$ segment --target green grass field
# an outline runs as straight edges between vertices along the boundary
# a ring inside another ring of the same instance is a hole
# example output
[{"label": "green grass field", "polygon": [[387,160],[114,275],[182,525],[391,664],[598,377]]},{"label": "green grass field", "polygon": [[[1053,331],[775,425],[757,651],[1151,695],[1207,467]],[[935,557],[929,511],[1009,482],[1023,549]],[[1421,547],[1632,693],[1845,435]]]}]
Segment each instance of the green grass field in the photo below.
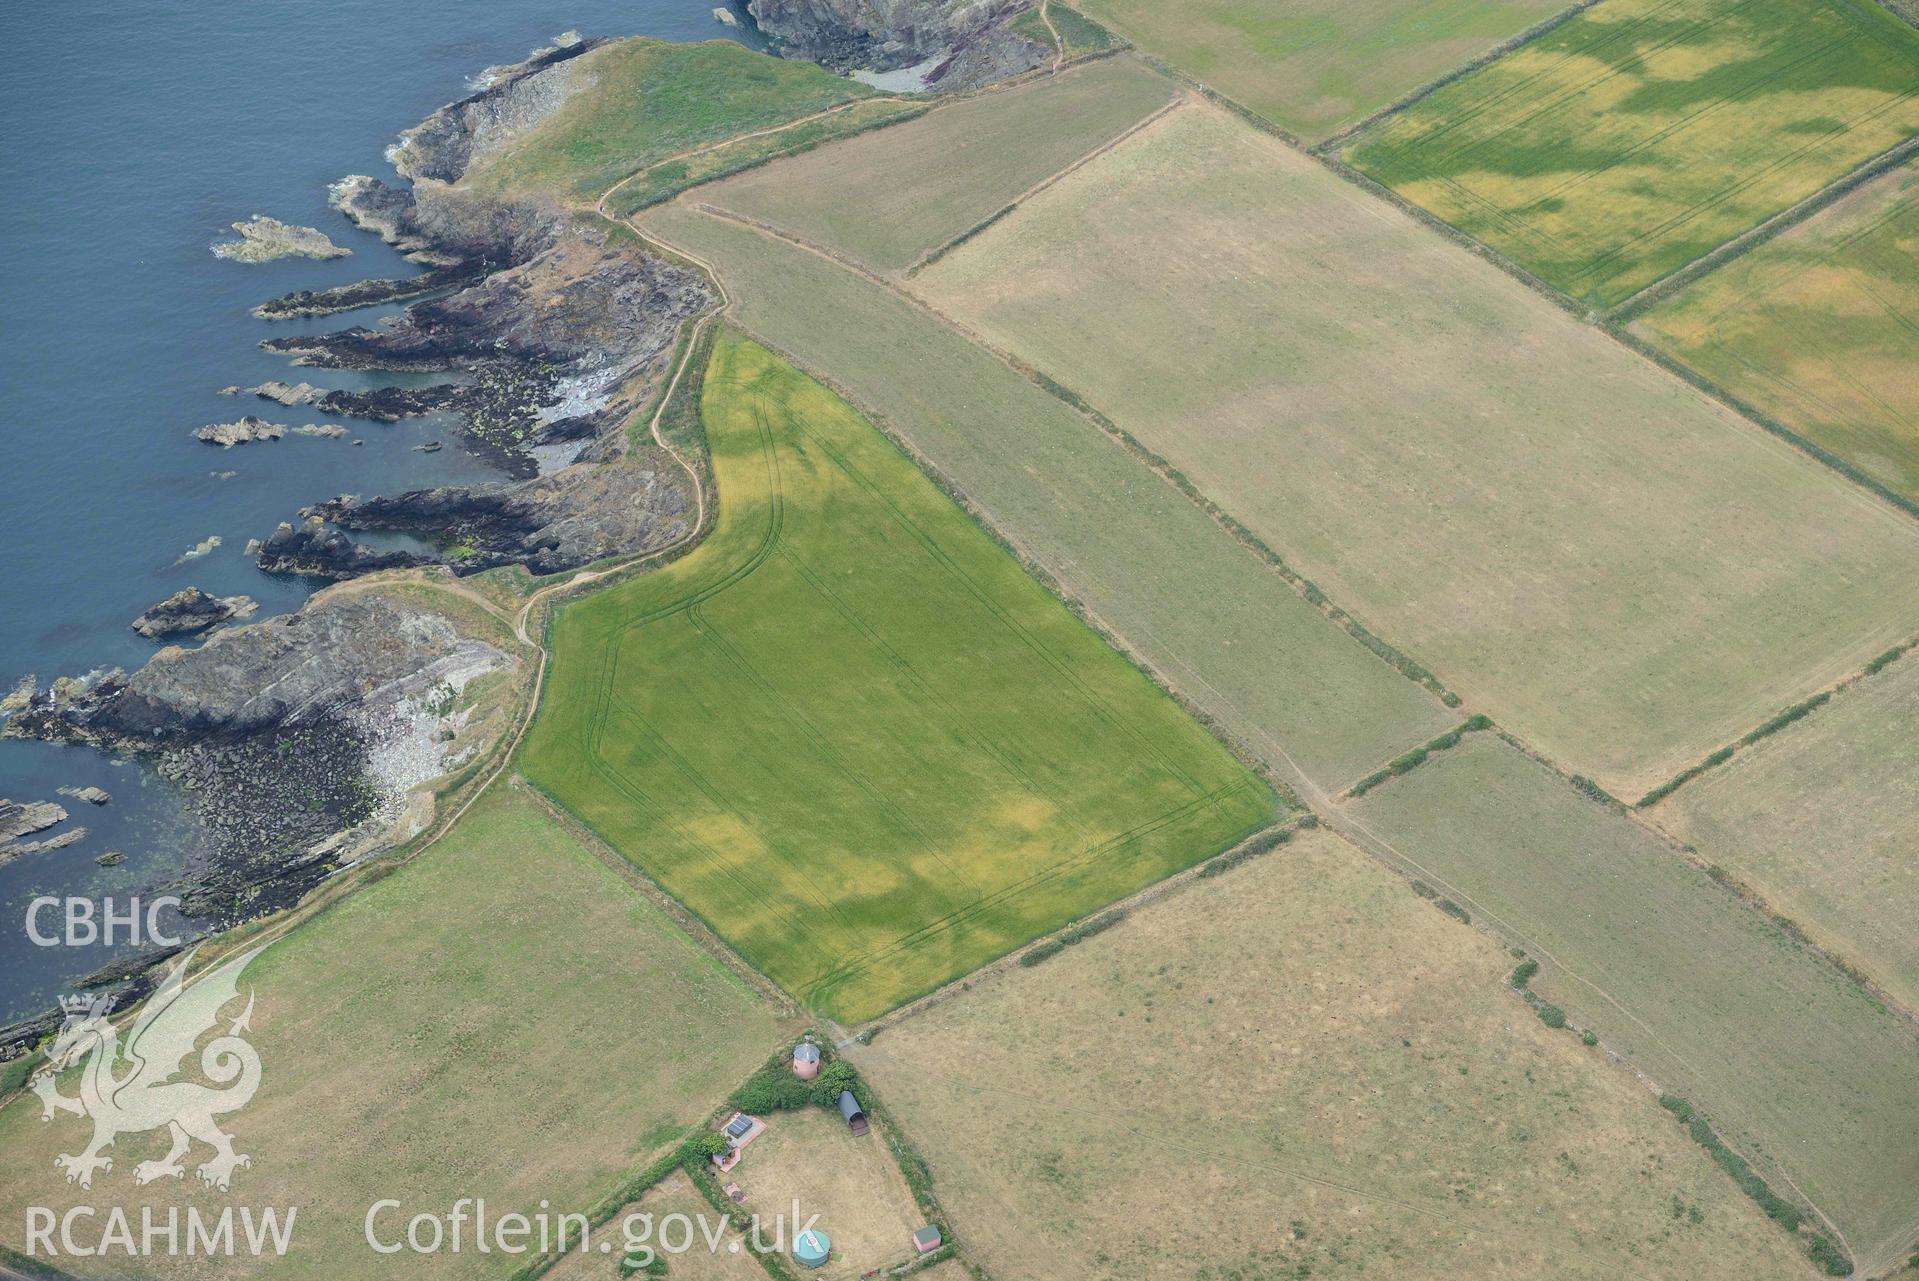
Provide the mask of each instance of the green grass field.
[{"label": "green grass field", "polygon": [[853,272],[749,229],[668,205],[645,214],[646,227],[716,264],[735,298],[735,318],[850,390],[861,405],[878,414],[986,512],[991,522],[1236,740],[1282,773],[1296,768],[1330,786],[1346,782],[1455,723],[1457,716],[1337,628],[1189,500],[1152,475],[1091,423],[934,318]]},{"label": "green grass field", "polygon": [[1919,32],[1869,0],[1608,0],[1550,33],[1365,130],[1344,152],[1349,162],[1578,298],[1602,305],[1616,303],[1919,131]]},{"label": "green grass field", "polygon": [[1805,222],[1711,272],[1634,321],[1632,331],[1904,496],[1919,503],[1919,163],[1909,163],[1864,185]]},{"label": "green grass field", "polygon": [[773,58],[726,39],[684,44],[634,37],[582,54],[575,76],[588,80],[562,107],[531,130],[487,155],[464,176],[463,183],[488,194],[529,195],[591,205],[612,183],[691,149],[791,122],[853,100],[873,96],[874,91],[856,81],[831,74],[811,62]]},{"label": "green grass field", "polygon": [[1030,188],[1166,104],[1176,91],[1169,81],[1128,58],[1098,61],[1015,87],[943,107],[905,127],[876,132],[734,178],[701,193],[702,201],[792,230],[880,271],[900,270],[1001,209]]},{"label": "green grass field", "polygon": [[1564,0],[1370,0],[1362,5],[1332,0],[1290,0],[1283,4],[1245,0],[1085,0],[1085,11],[1147,51],[1310,142],[1353,123],[1564,8]]},{"label": "green grass field", "polygon": [[1072,388],[1173,463],[1343,605],[1497,720],[1620,794],[1635,796],[1919,629],[1919,598],[1897,586],[1919,576],[1919,531],[1908,521],[1500,272],[1222,110],[1185,106],[1046,190],[914,279],[938,308]]},{"label": "green grass field", "polygon": [[1504,984],[1514,959],[1411,894],[1403,881],[1328,832],[1312,832],[1219,878],[1196,881],[1041,965],[999,974],[847,1051],[933,1164],[939,1194],[967,1258],[996,1278],[1190,1278],[1211,1281],[1390,1278],[1394,1281],[1709,1281],[1802,1276],[1799,1252],[1603,1051],[1546,1028]]},{"label": "green grass field", "polygon": [[823,144],[914,117],[928,109],[923,103],[885,98],[856,99],[821,117],[801,120],[771,132],[747,134],[711,144],[648,166],[615,190],[607,205],[610,212],[623,216],[666,199],[685,189],[754,168],[773,158],[807,151]]},{"label": "green grass field", "polygon": [[84,1145],[86,1124],[69,1116],[44,1124],[37,1099],[26,1095],[0,1113],[0,1244],[22,1248],[23,1205],[125,1207],[138,1228],[141,1206],[169,1207],[298,1206],[293,1251],[286,1260],[145,1258],[130,1272],[125,1257],[54,1261],[82,1275],[205,1278],[264,1274],[312,1278],[504,1276],[525,1260],[501,1255],[378,1256],[362,1238],[367,1207],[383,1197],[443,1213],[460,1196],[486,1197],[491,1212],[587,1208],[695,1123],[773,1050],[786,1029],[764,1003],[655,906],[552,822],[532,796],[501,783],[434,849],[304,924],[248,966],[241,990],[256,993],[251,1040],[263,1063],[259,1093],[223,1123],[253,1164],[237,1172],[230,1197],[203,1189],[192,1174],[135,1188],[136,1162],[165,1153],[165,1132],[123,1135],[110,1151],[115,1165],[88,1190],[65,1184],[52,1156]]},{"label": "green grass field", "polygon": [[687,559],[567,607],[553,626],[553,680],[524,756],[527,774],[586,820],[771,977],[816,1009],[850,1024],[876,1016],[1049,930],[1220,850],[1274,819],[1273,793],[1047,593],[848,405],[758,346],[724,336],[716,346],[701,398],[720,510],[713,534]]},{"label": "green grass field", "polygon": [[1919,658],[1910,657],[1850,688],[1808,717],[1739,752],[1733,761],[1690,782],[1651,812],[1654,821],[1757,890],[1778,910],[1872,977],[1912,1010],[1919,1007],[1919,790]]},{"label": "green grass field", "polygon": [[1492,735],[1476,735],[1350,806],[1362,830],[1478,919],[1509,929],[1545,967],[1534,986],[1660,1086],[1689,1100],[1783,1192],[1781,1173],[1837,1223],[1865,1276],[1911,1245],[1919,1194],[1919,1036],[1911,1018],[1889,1013],[1856,984],[1629,819],[1582,796],[1563,780]]}]

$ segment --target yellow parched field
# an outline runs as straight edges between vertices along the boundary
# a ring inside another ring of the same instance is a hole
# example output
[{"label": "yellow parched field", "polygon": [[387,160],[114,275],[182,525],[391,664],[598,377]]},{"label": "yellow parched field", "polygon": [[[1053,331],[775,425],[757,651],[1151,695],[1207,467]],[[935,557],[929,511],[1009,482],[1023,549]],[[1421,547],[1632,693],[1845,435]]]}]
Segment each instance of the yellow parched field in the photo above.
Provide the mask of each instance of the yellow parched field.
[{"label": "yellow parched field", "polygon": [[1336,132],[1561,10],[1565,0],[1291,0],[1282,4],[1252,0],[1085,0],[1085,11],[1150,53],[1310,142]]},{"label": "yellow parched field", "polygon": [[1348,162],[1578,298],[1602,305],[1615,304],[1919,132],[1919,30],[1868,0],[1605,0],[1547,34],[1364,130],[1343,151]]},{"label": "yellow parched field", "polygon": [[1807,221],[1709,273],[1634,321],[1632,331],[1906,498],[1919,502],[1919,162],[1909,162],[1852,192]]},{"label": "yellow parched field", "polygon": [[911,282],[935,306],[1088,399],[1252,528],[1330,596],[1509,729],[1618,794],[1634,796],[1919,629],[1919,526],[1441,237],[1220,110],[1185,105],[1039,194]]}]

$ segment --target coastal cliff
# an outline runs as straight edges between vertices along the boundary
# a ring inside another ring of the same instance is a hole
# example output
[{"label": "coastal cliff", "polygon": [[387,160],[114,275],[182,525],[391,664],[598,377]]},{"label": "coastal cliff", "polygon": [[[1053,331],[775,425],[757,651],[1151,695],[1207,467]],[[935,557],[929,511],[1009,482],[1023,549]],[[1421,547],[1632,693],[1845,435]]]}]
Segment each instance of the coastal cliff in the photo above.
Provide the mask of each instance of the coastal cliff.
[{"label": "coastal cliff", "polygon": [[884,73],[931,62],[923,80],[928,89],[941,92],[971,89],[1043,65],[1052,53],[1008,28],[1008,20],[1032,6],[1032,0],[750,0],[747,9],[760,29],[778,42],[782,55],[806,58],[836,71],[870,70]]},{"label": "coastal cliff", "polygon": [[522,668],[521,660],[448,610],[422,605],[396,592],[323,593],[294,613],[218,632],[197,649],[163,648],[135,673],[114,669],[35,691],[5,723],[4,736],[80,744],[152,758],[163,775],[181,785],[213,840],[208,864],[190,869],[184,890],[188,913],[218,927],[291,902],[338,864],[417,825],[415,788],[480,756],[511,720],[499,699],[479,696]]}]

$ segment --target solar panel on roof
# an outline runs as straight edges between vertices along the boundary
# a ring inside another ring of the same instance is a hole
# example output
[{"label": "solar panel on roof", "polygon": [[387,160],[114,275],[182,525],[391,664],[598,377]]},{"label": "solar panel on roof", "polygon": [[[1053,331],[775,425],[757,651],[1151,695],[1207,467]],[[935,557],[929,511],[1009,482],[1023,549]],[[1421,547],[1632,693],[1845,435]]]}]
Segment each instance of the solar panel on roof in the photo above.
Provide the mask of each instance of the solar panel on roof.
[{"label": "solar panel on roof", "polygon": [[740,1138],[752,1129],[753,1123],[750,1118],[742,1115],[731,1121],[726,1127],[726,1133],[735,1138]]}]

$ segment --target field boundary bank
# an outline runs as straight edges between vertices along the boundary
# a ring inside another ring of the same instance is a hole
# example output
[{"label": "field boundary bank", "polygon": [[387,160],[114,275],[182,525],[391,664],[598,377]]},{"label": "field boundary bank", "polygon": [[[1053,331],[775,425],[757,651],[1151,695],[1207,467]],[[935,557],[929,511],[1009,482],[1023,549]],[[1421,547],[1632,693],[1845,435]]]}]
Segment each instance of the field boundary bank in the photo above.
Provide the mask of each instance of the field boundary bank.
[{"label": "field boundary bank", "polygon": [[1308,148],[1316,155],[1330,154],[1373,125],[1403,111],[1457,81],[1548,34],[1599,4],[1602,0],[1577,0],[1571,6],[1543,19],[1439,77],[1417,88],[1350,125],[1344,127]]},{"label": "field boundary bank", "polygon": [[1066,588],[1051,570],[1002,530],[995,518],[933,462],[876,407],[851,389],[772,338],[733,318],[729,324],[853,406],[878,431],[1024,571],[1117,654],[1228,749],[1239,762],[1272,787],[1283,803],[1298,815],[1313,812],[1302,797],[1295,784],[1311,782],[1302,775],[1293,780],[1283,776],[1212,713],[1195,703],[1086,602]]},{"label": "field boundary bank", "polygon": [[1300,832],[1319,828],[1319,816],[1309,811],[1288,816],[1241,839],[1232,846],[1041,935],[979,967],[852,1029],[836,1026],[843,1035],[836,1045],[869,1044],[885,1031],[971,990],[976,983],[999,979],[1009,970],[1033,967],[1035,953],[1043,959],[1068,946],[1119,923],[1133,911],[1178,892],[1195,881],[1215,878],[1251,860],[1278,850]]},{"label": "field boundary bank", "polygon": [[1016,211],[1025,203],[1092,162],[1146,131],[1188,102],[1184,94],[1180,94],[1107,140],[1031,186],[993,213],[925,254],[900,273],[901,279],[910,279]]},{"label": "field boundary bank", "polygon": [[815,244],[779,226],[704,203],[686,206],[822,258],[881,287],[992,356],[1027,381],[1067,405],[1205,513],[1211,520],[1269,566],[1294,592],[1403,677],[1424,688],[1449,709],[1457,709],[1463,701],[1429,669],[1386,640],[1332,600],[1322,590],[1164,458],[1145,446],[1077,393],[890,280],[828,248]]},{"label": "field boundary bank", "polygon": [[1783,709],[1746,734],[1714,751],[1630,804],[1635,811],[1651,809],[1668,798],[1689,781],[1731,761],[1741,749],[1753,746],[1824,706],[1830,701],[1903,659],[1919,646],[1919,637],[1913,637],[1881,653],[1857,671],[1847,675],[1809,696]]},{"label": "field boundary bank", "polygon": [[1796,921],[1777,910],[1761,893],[1675,838],[1636,805],[1611,796],[1590,779],[1568,772],[1557,762],[1505,727],[1495,726],[1491,730],[1516,751],[1548,771],[1574,791],[1647,832],[1674,857],[1702,873],[1752,911],[1789,936],[1798,945],[1829,966],[1887,1011],[1890,1016],[1911,1026],[1919,1034],[1919,1014],[1883,990],[1871,976],[1806,933]]},{"label": "field boundary bank", "polygon": [[1457,746],[1466,735],[1495,729],[1493,722],[1483,714],[1477,714],[1449,730],[1385,762],[1378,768],[1337,794],[1341,801],[1355,800],[1394,778],[1411,772],[1432,756]]},{"label": "field boundary bank", "polygon": [[1919,155],[1919,133],[1883,151],[1817,191],[1724,242],[1648,285],[1601,313],[1602,325],[1623,328],[1701,279],[1802,224],[1861,187]]},{"label": "field boundary bank", "polygon": [[[670,202],[697,189],[779,161],[895,125],[899,125],[966,102],[1026,88],[1099,61],[1130,53],[1131,46],[1123,44],[1107,49],[1089,51],[1048,68],[1037,68],[969,90],[935,95],[880,94],[850,100],[783,124],[725,138],[656,160],[622,177],[598,197],[591,211],[610,222],[622,223],[650,208]],[[785,132],[859,106],[869,106],[876,103],[894,103],[904,108],[900,114],[879,119],[847,132],[820,138],[806,145],[757,157],[736,167],[706,175],[660,197],[624,211],[609,211],[605,203],[616,191],[661,166],[717,151],[738,143]]]},{"label": "field boundary bank", "polygon": [[[1408,887],[1423,898],[1437,896],[1419,892],[1420,884],[1446,891],[1451,899],[1472,909],[1468,915],[1451,914],[1466,928],[1476,928],[1518,956],[1545,959],[1551,966],[1550,974],[1591,993],[1602,1005],[1610,1007],[1646,1035],[1685,1072],[1695,1072],[1682,1056],[1668,1048],[1656,1030],[1598,983],[1564,962],[1557,954],[1484,905],[1458,885],[1409,856],[1351,812],[1327,817],[1327,827],[1411,883]],[[1793,1193],[1851,1255],[1853,1251],[1823,1208],[1800,1188],[1780,1162],[1760,1145],[1749,1142],[1754,1128],[1740,1120],[1741,1146],[1760,1153],[1758,1161]],[[1588,1024],[1607,1056],[1633,1076],[1655,1099],[1670,1092],[1667,1086],[1632,1057],[1606,1045],[1606,1038]],[[1563,773],[1502,730],[1493,731],[1529,759],[1548,768],[1563,781],[1568,781]],[[1518,1000],[1524,993],[1502,982]],[[1721,883],[1745,907],[1752,905]],[[1527,1004],[1528,1012],[1537,1017],[1537,1011]],[[1655,836],[1671,845],[1661,832]]]},{"label": "field boundary bank", "polygon": [[508,785],[523,788],[552,820],[591,853],[595,859],[667,915],[699,949],[710,954],[730,972],[770,1004],[782,1017],[795,1018],[807,1016],[800,1002],[738,953],[702,918],[645,873],[638,865],[625,858],[590,826],[531,781],[516,773]]},{"label": "field boundary bank", "polygon": [[[1544,280],[1504,254],[1400,195],[1337,157],[1305,146],[1297,137],[1224,94],[1149,55],[1139,53],[1141,59],[1257,129],[1317,161],[1349,183],[1379,199],[1543,297],[1579,321],[1612,337],[1630,352],[1659,366],[1766,434],[1778,438],[1914,520],[1919,520],[1919,504],[1785,425],[1751,403],[1609,319],[1610,312],[1589,305]],[[1862,168],[1884,161],[1891,152],[1909,148],[1899,159],[1919,155],[1919,134],[1868,162]],[[1830,198],[1833,202],[1887,169],[1877,170]],[[1654,289],[1695,265],[1689,263],[1645,288]],[[1851,182],[1860,171],[1856,170],[1828,186]],[[1829,189],[1823,188],[1805,200],[1818,200]],[[1623,307],[1639,295],[1614,306]]]},{"label": "field boundary bank", "polygon": [[[1521,946],[1527,955],[1542,957],[1552,965],[1554,972],[1577,986],[1590,990],[1602,1002],[1657,1041],[1659,1035],[1605,989],[1562,961],[1555,953],[1497,915],[1487,910],[1471,895],[1403,853],[1351,813],[1323,813],[1316,807],[1294,821],[1295,828],[1322,824],[1398,874],[1416,894],[1414,883],[1423,882],[1447,888],[1455,899],[1471,906],[1477,915],[1462,922],[1467,929],[1476,927],[1506,947]],[[735,323],[753,337],[829,387],[856,406],[943,488],[999,539],[998,529],[910,444],[892,429],[884,415],[861,403],[861,399],[826,376],[810,369],[807,363],[747,326]],[[969,990],[972,980],[988,974],[996,976],[1007,966],[1017,965],[1026,947],[951,982],[948,988],[932,993],[883,1017],[863,1030],[876,1036],[879,1031],[939,1000],[951,999],[955,994]],[[1844,1240],[1817,1203],[1801,1191],[1789,1175],[1771,1156],[1760,1156],[1761,1162],[1839,1239]],[[1236,853],[1229,851],[1210,860],[1148,886],[1139,893],[1169,892],[1205,875],[1204,869]],[[1087,621],[1163,688],[1167,688],[1163,678],[1108,627],[1092,623],[1090,616]],[[1617,1051],[1607,1049],[1608,1056],[1625,1067],[1655,1098],[1666,1089],[1664,1084]],[[1077,614],[1083,609],[1074,598],[1061,592],[1052,575],[1032,564],[1014,545],[1014,552],[1035,576],[1048,585]],[[1572,787],[1571,778],[1554,763],[1514,740],[1505,731],[1493,730]],[[1239,737],[1223,733],[1211,716],[1196,711],[1196,717],[1240,754]],[[1130,903],[1122,899],[1087,920],[1101,920]],[[1316,794],[1320,792],[1302,772],[1299,781]],[[1272,768],[1261,761],[1254,766],[1263,775],[1269,776]],[[1184,706],[1194,711],[1177,690],[1168,690]],[[1061,928],[1063,932],[1079,928],[1087,923],[1083,920]],[[1050,935],[1033,941],[1028,947],[1053,941]],[[1671,841],[1661,833],[1652,833],[1671,848]],[[1608,808],[1624,809],[1607,798]],[[1730,886],[1722,885],[1722,889],[1738,898]],[[1322,803],[1330,804],[1330,800],[1321,794]],[[1741,899],[1742,906],[1752,906]]]},{"label": "field boundary bank", "polygon": [[1627,329],[1601,325],[1621,345],[1693,387],[1767,435],[1775,438],[1837,475],[1865,496],[1878,501],[1906,520],[1919,521],[1919,503],[1907,497],[1811,439],[1804,436],[1739,395]]}]

